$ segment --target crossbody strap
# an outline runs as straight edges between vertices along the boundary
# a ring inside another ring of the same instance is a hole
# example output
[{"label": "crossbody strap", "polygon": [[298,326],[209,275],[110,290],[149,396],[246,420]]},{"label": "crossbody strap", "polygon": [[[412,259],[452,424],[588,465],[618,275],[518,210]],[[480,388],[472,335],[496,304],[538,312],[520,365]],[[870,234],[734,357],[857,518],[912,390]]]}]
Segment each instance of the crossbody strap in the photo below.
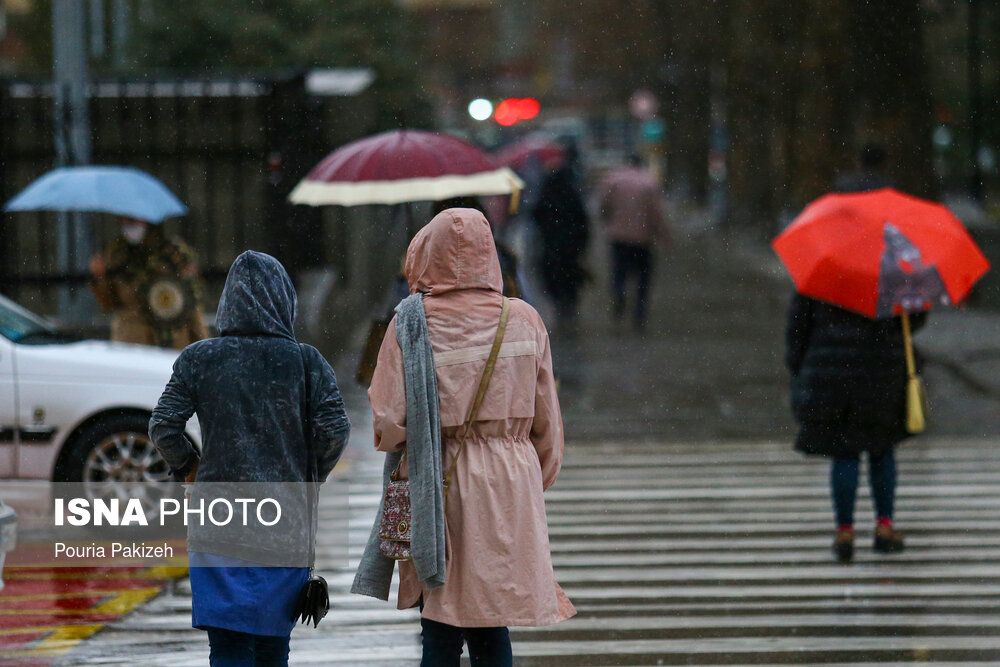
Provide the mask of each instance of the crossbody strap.
[{"label": "crossbody strap", "polygon": [[503,297],[503,302],[500,320],[495,337],[474,401],[472,405],[461,436],[459,447],[445,476],[443,484],[444,498],[447,499],[448,489],[459,458],[464,450],[471,427],[477,416],[482,403],[496,363],[504,337],[508,321],[509,307],[509,301],[508,297]]},{"label": "crossbody strap", "polygon": [[908,377],[912,378],[916,376],[916,372],[912,342],[911,329],[908,313],[904,311],[901,316],[904,344],[904,351]]}]

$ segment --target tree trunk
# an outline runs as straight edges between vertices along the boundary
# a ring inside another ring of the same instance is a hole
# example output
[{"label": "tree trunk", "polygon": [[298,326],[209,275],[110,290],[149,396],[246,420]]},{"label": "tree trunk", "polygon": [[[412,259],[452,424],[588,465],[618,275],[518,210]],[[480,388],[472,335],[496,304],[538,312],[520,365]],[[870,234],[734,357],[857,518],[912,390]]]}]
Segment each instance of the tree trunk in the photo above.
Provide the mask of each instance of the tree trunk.
[{"label": "tree trunk", "polygon": [[861,103],[855,113],[858,136],[885,144],[889,154],[889,172],[901,189],[921,196],[932,197],[936,195],[938,186],[932,163],[931,138],[933,127],[933,114],[925,61],[920,4],[919,0],[899,0],[895,2],[871,2],[867,0],[851,0],[851,43],[853,58],[854,88]]}]

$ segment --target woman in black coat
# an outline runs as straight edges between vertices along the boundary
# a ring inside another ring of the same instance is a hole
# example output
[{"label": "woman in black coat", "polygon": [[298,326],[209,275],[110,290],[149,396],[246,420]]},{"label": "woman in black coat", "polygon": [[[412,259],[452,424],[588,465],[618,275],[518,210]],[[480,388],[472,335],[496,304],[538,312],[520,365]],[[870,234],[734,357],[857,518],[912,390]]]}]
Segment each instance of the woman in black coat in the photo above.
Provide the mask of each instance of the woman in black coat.
[{"label": "woman in black coat", "polygon": [[577,156],[575,149],[567,149],[562,165],[545,177],[537,203],[532,211],[542,245],[539,269],[543,284],[555,307],[557,319],[557,325],[572,332],[576,321],[580,289],[586,278],[586,272],[581,263],[587,247],[589,238],[589,219],[577,182],[575,167]]},{"label": "woman in black coat", "polygon": [[[788,318],[786,363],[791,373],[791,400],[793,413],[801,428],[794,447],[806,454],[832,457],[831,483],[837,526],[834,550],[839,560],[845,562],[852,559],[854,536],[854,508],[859,476],[859,459],[862,452],[868,452],[869,475],[877,518],[874,549],[885,554],[903,550],[903,537],[892,527],[896,482],[894,447],[909,435],[905,426],[905,397],[907,376],[901,320],[897,318],[876,320],[797,294],[792,301]],[[915,330],[925,322],[925,315],[910,316]]]},{"label": "woman in black coat", "polygon": [[[149,428],[153,442],[174,473],[198,484],[191,496],[200,496],[199,486],[218,490],[227,482],[241,482],[240,492],[246,494],[249,482],[272,493],[305,497],[306,482],[323,482],[341,455],[348,438],[350,426],[332,368],[315,348],[297,343],[293,331],[298,306],[294,288],[283,266],[270,255],[249,251],[240,255],[231,267],[218,308],[216,324],[221,335],[186,346],[174,364],[172,376],[153,413]],[[192,626],[209,631],[211,665],[286,665],[294,604],[307,579],[313,539],[290,540],[278,529],[221,532],[196,524],[189,525],[188,541],[193,608]],[[297,512],[300,526],[316,514],[314,495],[308,505],[280,503],[285,517]],[[187,422],[196,412],[202,432],[202,450],[196,450],[184,434]]]}]

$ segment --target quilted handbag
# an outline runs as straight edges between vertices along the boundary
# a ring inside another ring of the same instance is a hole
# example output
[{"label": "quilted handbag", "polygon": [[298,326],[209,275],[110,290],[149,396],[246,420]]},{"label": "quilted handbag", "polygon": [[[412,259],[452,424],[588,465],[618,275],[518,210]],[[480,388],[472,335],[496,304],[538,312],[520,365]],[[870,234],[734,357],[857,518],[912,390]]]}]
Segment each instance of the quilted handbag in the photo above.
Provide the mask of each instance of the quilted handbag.
[{"label": "quilted handbag", "polygon": [[411,517],[409,481],[401,479],[398,465],[391,477],[386,489],[384,503],[379,532],[380,544],[380,551],[386,556],[395,560],[411,560],[411,526],[410,521]]},{"label": "quilted handbag", "polygon": [[[409,481],[402,479],[400,469],[406,457],[405,449],[396,468],[391,474],[389,483],[386,487],[379,532],[379,547],[382,554],[394,560],[412,560],[411,551],[411,510]],[[499,326],[472,406],[463,431],[459,447],[445,476],[443,484],[444,498],[447,502],[448,488],[458,460],[465,446],[468,433],[478,413],[499,354],[507,324],[509,308],[509,300],[504,296]]]}]

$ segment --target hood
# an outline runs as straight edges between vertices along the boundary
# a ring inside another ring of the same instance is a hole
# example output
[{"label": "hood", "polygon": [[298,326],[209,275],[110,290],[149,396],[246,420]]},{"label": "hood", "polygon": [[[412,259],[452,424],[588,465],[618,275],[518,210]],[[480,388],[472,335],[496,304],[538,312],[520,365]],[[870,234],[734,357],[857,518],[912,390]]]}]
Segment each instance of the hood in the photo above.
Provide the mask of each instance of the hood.
[{"label": "hood", "polygon": [[409,284],[411,294],[418,293],[436,295],[451,291],[470,289],[487,289],[500,293],[502,289],[502,275],[490,224],[479,210],[464,208],[450,208],[439,213],[415,235],[408,248],[405,265],[405,274]]},{"label": "hood", "polygon": [[236,259],[230,269],[217,310],[216,325],[221,335],[266,335],[286,337],[294,340],[293,326],[297,315],[297,297],[290,278],[281,263],[271,255],[247,250]]}]

